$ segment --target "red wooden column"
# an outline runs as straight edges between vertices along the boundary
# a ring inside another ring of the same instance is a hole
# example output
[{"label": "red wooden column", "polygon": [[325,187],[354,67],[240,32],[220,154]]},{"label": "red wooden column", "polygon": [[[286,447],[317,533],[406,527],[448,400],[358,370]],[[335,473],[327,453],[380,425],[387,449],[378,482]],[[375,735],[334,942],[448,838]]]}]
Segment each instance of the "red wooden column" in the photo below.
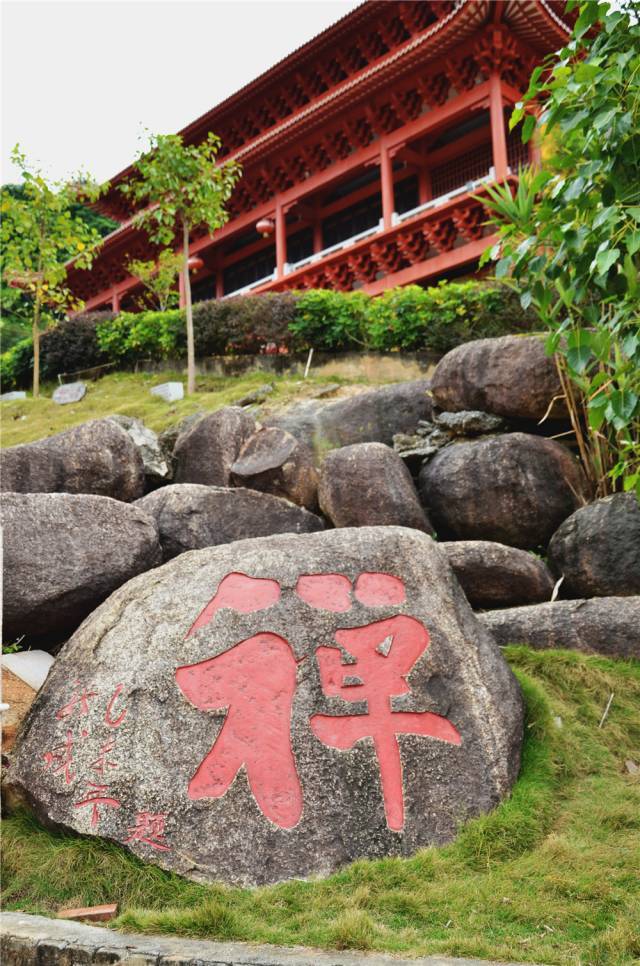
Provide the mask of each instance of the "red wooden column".
[{"label": "red wooden column", "polygon": [[279,201],[276,204],[275,223],[276,261],[276,277],[280,278],[284,277],[284,268],[286,261],[286,237],[285,214],[284,207]]},{"label": "red wooden column", "polygon": [[183,271],[181,271],[179,275],[179,309],[185,308],[186,304],[186,300]]},{"label": "red wooden column", "polygon": [[425,167],[421,167],[418,173],[419,204],[424,204],[432,198],[432,193],[431,174],[430,170]]},{"label": "red wooden column", "polygon": [[224,294],[224,286],[223,269],[217,266],[215,276],[215,297],[218,299],[222,298]]},{"label": "red wooden column", "polygon": [[115,287],[112,289],[111,302],[111,309],[113,313],[118,313],[120,309],[120,297],[118,292]]},{"label": "red wooden column", "polygon": [[383,145],[381,148],[380,160],[383,225],[384,229],[392,227],[392,217],[394,209],[394,197],[393,182],[392,159],[389,150]]},{"label": "red wooden column", "polygon": [[490,76],[490,113],[493,162],[496,180],[504,180],[507,176],[508,159],[507,150],[507,142],[504,122],[503,101],[500,76],[495,70]]}]

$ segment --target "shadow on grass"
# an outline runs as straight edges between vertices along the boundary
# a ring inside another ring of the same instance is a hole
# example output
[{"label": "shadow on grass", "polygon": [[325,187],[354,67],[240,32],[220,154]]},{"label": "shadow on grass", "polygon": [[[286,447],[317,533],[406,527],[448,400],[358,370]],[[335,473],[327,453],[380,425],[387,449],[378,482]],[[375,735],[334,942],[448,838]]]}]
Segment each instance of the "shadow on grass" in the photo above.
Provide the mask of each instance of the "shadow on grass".
[{"label": "shadow on grass", "polygon": [[[440,954],[565,964],[621,964],[639,961],[640,886],[637,867],[640,853],[640,781],[625,771],[624,759],[637,759],[640,745],[640,665],[560,651],[539,652],[512,646],[505,653],[523,688],[527,708],[522,770],[510,798],[488,815],[465,824],[455,842],[442,849],[424,849],[411,859],[359,860],[326,880],[294,881],[254,890],[197,884],[145,864],[117,846],[99,840],[46,831],[24,812],[3,821],[4,908],[51,914],[64,905],[89,905],[118,900],[122,911],[115,928],[196,937],[339,948],[373,949],[413,956]],[[604,727],[597,727],[610,692],[616,694]]]}]

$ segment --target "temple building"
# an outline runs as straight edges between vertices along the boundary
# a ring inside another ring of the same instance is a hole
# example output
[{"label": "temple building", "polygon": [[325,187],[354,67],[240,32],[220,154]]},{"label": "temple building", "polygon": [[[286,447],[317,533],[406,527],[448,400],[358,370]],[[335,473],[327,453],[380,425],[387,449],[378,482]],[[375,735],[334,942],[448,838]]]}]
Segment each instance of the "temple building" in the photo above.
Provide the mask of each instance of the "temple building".
[{"label": "temple building", "polygon": [[[181,132],[186,143],[197,143],[213,130],[222,140],[221,158],[236,158],[244,171],[229,204],[229,222],[214,234],[193,232],[191,241],[193,300],[308,288],[359,289],[372,294],[407,283],[428,284],[473,273],[491,237],[480,198],[484,184],[517,177],[518,168],[531,162],[534,147],[523,146],[517,132],[508,133],[508,114],[527,86],[532,69],[548,54],[566,44],[571,29],[562,0],[421,0],[415,3],[368,0]],[[132,258],[152,258],[157,250],[132,222],[136,209],[118,187],[133,173],[130,167],[114,177],[99,209],[121,223],[106,239],[90,271],[69,270],[70,287],[91,308],[134,308],[140,284],[125,268]]]}]

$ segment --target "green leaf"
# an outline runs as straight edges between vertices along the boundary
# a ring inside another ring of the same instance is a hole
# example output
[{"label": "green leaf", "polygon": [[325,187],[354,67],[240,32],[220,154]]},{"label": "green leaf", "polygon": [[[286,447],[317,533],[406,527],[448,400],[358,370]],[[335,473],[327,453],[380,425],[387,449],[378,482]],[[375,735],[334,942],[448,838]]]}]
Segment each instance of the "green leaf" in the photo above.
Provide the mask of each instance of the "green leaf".
[{"label": "green leaf", "polygon": [[536,117],[532,114],[528,114],[524,122],[521,136],[523,144],[526,144],[530,139],[536,127]]},{"label": "green leaf", "polygon": [[600,251],[597,255],[595,261],[597,269],[598,275],[602,276],[606,275],[611,268],[616,262],[620,255],[620,250],[616,248],[604,251]]}]

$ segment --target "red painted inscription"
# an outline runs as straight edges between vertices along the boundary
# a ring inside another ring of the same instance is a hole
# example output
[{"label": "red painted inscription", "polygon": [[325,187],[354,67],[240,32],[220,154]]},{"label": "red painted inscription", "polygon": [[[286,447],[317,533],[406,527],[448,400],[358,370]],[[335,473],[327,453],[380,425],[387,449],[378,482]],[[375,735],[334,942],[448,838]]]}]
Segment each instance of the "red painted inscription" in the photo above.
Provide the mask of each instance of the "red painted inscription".
[{"label": "red painted inscription", "polygon": [[136,825],[128,829],[129,835],[124,841],[126,843],[133,841],[138,841],[148,845],[158,851],[171,851],[165,840],[165,825],[166,813],[161,813],[139,812],[136,817]]},{"label": "red painted inscription", "polygon": [[209,624],[221,608],[230,608],[242,613],[248,613],[268,608],[277,602],[280,597],[280,587],[276,580],[253,578],[240,573],[230,573],[223,578],[215,595],[202,611],[188,632],[187,637],[200,628]]},{"label": "red painted inscription", "polygon": [[299,821],[302,810],[302,794],[291,745],[290,732],[292,704],[296,685],[296,660],[288,642],[274,633],[260,633],[239,643],[221,655],[176,671],[176,682],[186,697],[196,708],[208,711],[227,711],[223,726],[210,752],[203,760],[189,783],[188,792],[191,799],[207,797],[219,798],[225,794],[240,769],[244,766],[252,793],[263,814],[281,828],[291,828]]}]

